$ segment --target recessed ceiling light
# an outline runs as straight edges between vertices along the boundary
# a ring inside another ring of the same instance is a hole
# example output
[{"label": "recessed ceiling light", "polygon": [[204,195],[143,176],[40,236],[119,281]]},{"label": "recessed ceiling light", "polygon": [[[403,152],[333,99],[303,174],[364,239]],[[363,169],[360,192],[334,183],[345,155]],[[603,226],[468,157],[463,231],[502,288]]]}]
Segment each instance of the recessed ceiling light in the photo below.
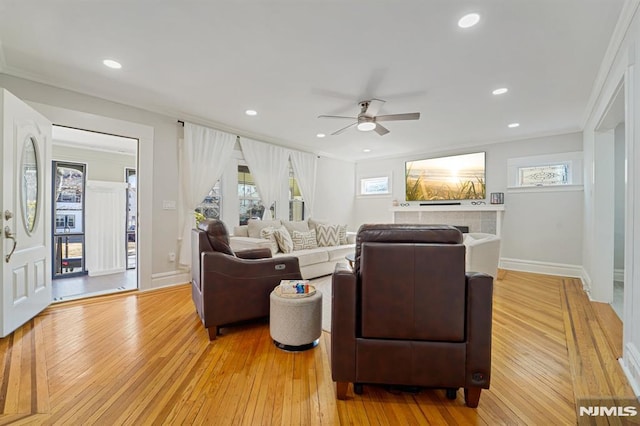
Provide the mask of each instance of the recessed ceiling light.
[{"label": "recessed ceiling light", "polygon": [[499,88],[494,90],[493,90],[492,94],[495,95],[499,95],[504,94],[508,92],[508,89],[506,88]]},{"label": "recessed ceiling light", "polygon": [[518,123],[512,123],[508,124],[508,127],[511,128],[516,128],[520,126],[520,124]]},{"label": "recessed ceiling light", "polygon": [[478,23],[480,19],[480,15],[476,13],[470,13],[468,14],[463,16],[458,22],[458,26],[462,28],[469,28],[477,24]]},{"label": "recessed ceiling light", "polygon": [[372,151],[370,150],[372,149],[365,148],[367,149],[363,149],[363,152],[367,153]]},{"label": "recessed ceiling light", "polygon": [[122,65],[118,62],[114,60],[109,59],[105,59],[104,61],[103,59],[103,64],[108,67],[114,69],[121,69],[122,67]]},{"label": "recessed ceiling light", "polygon": [[255,116],[257,115],[257,111],[249,109],[249,110],[244,111],[246,112],[244,113],[249,116]]},{"label": "recessed ceiling light", "polygon": [[324,138],[326,135],[323,133],[318,133],[316,136],[319,138]]}]

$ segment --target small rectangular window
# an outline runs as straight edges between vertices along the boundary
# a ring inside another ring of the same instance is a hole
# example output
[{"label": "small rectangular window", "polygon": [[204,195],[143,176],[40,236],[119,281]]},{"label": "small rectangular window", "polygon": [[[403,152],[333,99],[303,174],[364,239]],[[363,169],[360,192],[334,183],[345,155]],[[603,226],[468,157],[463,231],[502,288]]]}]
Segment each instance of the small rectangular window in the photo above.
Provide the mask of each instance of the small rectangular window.
[{"label": "small rectangular window", "polygon": [[518,171],[519,177],[519,186],[535,186],[558,185],[565,185],[569,183],[569,165],[565,163],[563,164],[544,165],[525,167],[519,167]]},{"label": "small rectangular window", "polygon": [[379,177],[361,178],[360,181],[360,195],[385,195],[390,194],[390,180],[389,176],[377,176]]},{"label": "small rectangular window", "polygon": [[508,189],[518,191],[557,191],[578,190],[582,185],[582,171],[583,165],[582,152],[566,152],[508,159],[507,163],[508,175]]}]

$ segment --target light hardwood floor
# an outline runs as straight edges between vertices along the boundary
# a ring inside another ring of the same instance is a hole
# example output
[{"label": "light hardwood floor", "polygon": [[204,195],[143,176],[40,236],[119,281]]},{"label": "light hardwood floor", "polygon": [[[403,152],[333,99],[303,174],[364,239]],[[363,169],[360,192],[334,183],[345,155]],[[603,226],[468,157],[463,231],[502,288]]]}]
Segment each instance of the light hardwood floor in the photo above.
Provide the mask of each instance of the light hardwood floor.
[{"label": "light hardwood floor", "polygon": [[223,335],[211,344],[191,302],[189,285],[148,292],[113,296],[55,305],[0,342],[0,424],[43,424],[84,425],[199,424],[216,425],[239,424],[331,425],[344,424],[488,424],[559,425],[583,422],[576,412],[576,401],[585,398],[634,397],[614,356],[619,348],[619,334],[605,335],[603,328],[620,327],[607,312],[608,306],[595,306],[587,300],[578,280],[523,273],[501,271],[494,293],[492,388],[483,392],[477,410],[465,407],[461,390],[456,400],[449,401],[442,390],[424,390],[419,393],[391,393],[382,387],[366,386],[362,396],[354,396],[350,388],[348,401],[336,401],[330,370],[330,335],[324,332],[319,347],[302,353],[287,353],[273,347],[266,321],[223,329]]}]

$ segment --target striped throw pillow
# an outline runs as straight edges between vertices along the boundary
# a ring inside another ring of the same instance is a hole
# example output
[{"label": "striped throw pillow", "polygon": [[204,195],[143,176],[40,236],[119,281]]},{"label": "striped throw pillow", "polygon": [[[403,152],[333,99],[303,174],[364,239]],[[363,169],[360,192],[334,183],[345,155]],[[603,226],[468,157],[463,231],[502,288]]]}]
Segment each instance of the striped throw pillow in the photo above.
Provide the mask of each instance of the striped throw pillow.
[{"label": "striped throw pillow", "polygon": [[274,232],[275,237],[278,243],[280,250],[284,253],[291,253],[293,250],[293,243],[290,234],[284,226],[279,227]]},{"label": "striped throw pillow", "polygon": [[[336,246],[340,244],[340,240],[339,225],[333,225],[317,224],[316,229],[317,243],[319,247]],[[345,228],[345,242],[346,240],[346,226]]]},{"label": "striped throw pillow", "polygon": [[293,230],[291,236],[294,251],[299,250],[316,248],[318,247],[316,239],[316,231],[312,230],[307,232]]}]

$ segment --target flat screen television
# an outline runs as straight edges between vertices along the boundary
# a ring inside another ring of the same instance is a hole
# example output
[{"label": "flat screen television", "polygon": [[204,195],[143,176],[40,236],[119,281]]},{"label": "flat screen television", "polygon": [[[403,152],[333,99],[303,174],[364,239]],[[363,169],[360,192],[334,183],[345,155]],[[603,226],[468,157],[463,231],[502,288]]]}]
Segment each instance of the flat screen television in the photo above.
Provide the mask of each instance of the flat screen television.
[{"label": "flat screen television", "polygon": [[434,201],[457,200],[470,200],[485,199],[486,194],[485,173],[485,152],[424,159],[405,162],[406,201]]}]

